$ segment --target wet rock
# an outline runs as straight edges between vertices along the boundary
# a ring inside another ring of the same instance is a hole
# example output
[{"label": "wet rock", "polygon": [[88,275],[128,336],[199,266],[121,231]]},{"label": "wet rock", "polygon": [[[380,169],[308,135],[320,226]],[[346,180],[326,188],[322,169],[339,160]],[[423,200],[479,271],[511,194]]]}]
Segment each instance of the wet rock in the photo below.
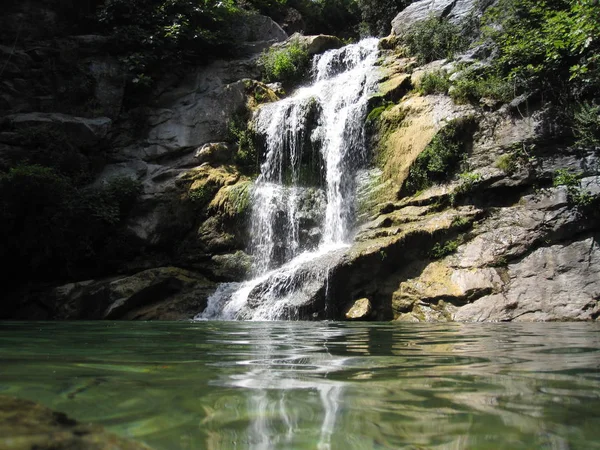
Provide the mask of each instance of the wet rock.
[{"label": "wet rock", "polygon": [[363,320],[368,318],[372,310],[372,306],[370,300],[367,298],[363,298],[355,301],[349,309],[345,314],[345,318],[351,320]]},{"label": "wet rock", "polygon": [[143,444],[123,439],[106,431],[102,426],[80,423],[61,412],[57,412],[31,401],[2,395],[0,399],[0,448],[7,450],[24,450],[28,449],[47,450],[70,450],[74,449],[89,450],[110,450],[114,449],[127,450],[149,450],[150,448]]},{"label": "wet rock", "polygon": [[[174,267],[160,267],[147,270],[128,276],[97,280],[91,280],[63,285],[54,289],[41,299],[31,299],[35,302],[42,302],[45,312],[45,319],[70,320],[85,319],[89,320],[104,319],[156,320],[178,320],[191,318],[205,307],[208,296],[214,291],[215,285],[197,273]],[[29,306],[25,303],[14,317],[29,317]]]},{"label": "wet rock", "polygon": [[194,156],[200,164],[205,162],[214,163],[221,163],[230,162],[233,154],[233,150],[230,144],[223,142],[219,142],[217,143],[208,143],[197,149]]},{"label": "wet rock", "polygon": [[324,35],[314,35],[306,36],[299,34],[294,34],[289,38],[288,42],[296,42],[305,47],[310,56],[322,53],[328,50],[337,49],[342,47],[345,45],[343,41],[336,36]]}]

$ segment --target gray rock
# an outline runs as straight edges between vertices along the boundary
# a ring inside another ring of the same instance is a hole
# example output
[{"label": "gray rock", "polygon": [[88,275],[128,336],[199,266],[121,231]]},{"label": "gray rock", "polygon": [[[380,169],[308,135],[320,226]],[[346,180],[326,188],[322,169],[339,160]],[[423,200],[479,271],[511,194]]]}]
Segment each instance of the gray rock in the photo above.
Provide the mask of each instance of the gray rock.
[{"label": "gray rock", "polygon": [[396,35],[400,36],[404,34],[409,30],[411,26],[432,16],[437,17],[447,17],[451,22],[456,24],[464,22],[471,14],[479,15],[486,9],[495,3],[495,0],[420,0],[410,5],[398,14],[392,21],[392,32]]},{"label": "gray rock", "polygon": [[597,237],[592,237],[582,240],[565,245],[555,245],[538,249],[520,261],[507,267],[508,282],[503,293],[485,296],[472,303],[461,308],[454,314],[454,320],[461,321],[544,321],[567,320],[588,320],[597,319],[600,315],[600,250]]},{"label": "gray rock", "polygon": [[310,56],[322,53],[328,50],[341,48],[345,45],[343,41],[336,36],[324,35],[315,35],[305,36],[298,33],[292,35],[284,45],[291,42],[296,42],[305,47]]},{"label": "gray rock", "polygon": [[113,278],[102,280],[92,280],[64,285],[54,289],[51,296],[45,299],[46,305],[52,312],[49,318],[61,320],[86,319],[128,319],[151,320],[178,320],[190,318],[204,309],[208,297],[215,289],[215,285],[197,273],[173,267],[161,267],[143,271],[130,276]]},{"label": "gray rock", "polygon": [[14,128],[21,129],[44,126],[52,126],[66,133],[73,142],[82,145],[94,145],[106,137],[112,124],[112,120],[106,117],[92,118],[94,119],[78,117],[57,113],[47,113],[34,112],[30,113],[16,114],[6,116]]}]

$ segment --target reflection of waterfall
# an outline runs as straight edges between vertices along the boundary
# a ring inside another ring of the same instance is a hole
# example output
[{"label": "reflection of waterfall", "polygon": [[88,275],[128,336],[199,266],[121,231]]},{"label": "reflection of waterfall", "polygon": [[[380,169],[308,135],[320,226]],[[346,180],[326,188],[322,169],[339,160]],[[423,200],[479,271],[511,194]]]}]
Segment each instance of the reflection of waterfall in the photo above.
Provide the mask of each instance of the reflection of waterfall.
[{"label": "reflection of waterfall", "polygon": [[[317,263],[330,252],[344,247],[350,238],[355,215],[355,174],[366,160],[364,126],[369,96],[373,93],[375,82],[373,67],[377,56],[377,39],[367,39],[358,43],[317,56],[313,62],[314,84],[299,89],[289,98],[263,106],[253,117],[257,133],[265,143],[265,159],[252,194],[251,235],[250,249],[255,258],[254,279],[240,285],[232,284],[218,290],[210,299],[206,310],[198,319],[266,319],[295,318],[298,305],[288,302],[301,289],[307,290],[306,298],[314,297],[328,269],[327,263]],[[315,289],[305,288],[311,282]]]},{"label": "reflection of waterfall", "polygon": [[[307,417],[322,409],[322,414],[320,432],[316,448],[324,450],[331,448],[331,439],[334,432],[342,398],[344,382],[327,380],[327,376],[344,368],[348,359],[331,355],[327,349],[327,340],[344,336],[347,330],[318,327],[312,336],[310,330],[303,330],[302,337],[297,336],[298,328],[287,328],[284,335],[282,328],[273,331],[267,327],[260,327],[253,332],[253,340],[258,341],[260,345],[255,345],[254,360],[236,361],[236,365],[247,365],[251,369],[244,373],[232,375],[227,379],[218,381],[222,385],[246,389],[250,391],[247,403],[250,422],[248,428],[249,448],[260,450],[268,450],[274,448],[291,448],[302,439],[307,431]],[[322,407],[309,411],[299,408],[294,400],[298,392],[317,391]],[[316,438],[312,435],[311,442]]]}]

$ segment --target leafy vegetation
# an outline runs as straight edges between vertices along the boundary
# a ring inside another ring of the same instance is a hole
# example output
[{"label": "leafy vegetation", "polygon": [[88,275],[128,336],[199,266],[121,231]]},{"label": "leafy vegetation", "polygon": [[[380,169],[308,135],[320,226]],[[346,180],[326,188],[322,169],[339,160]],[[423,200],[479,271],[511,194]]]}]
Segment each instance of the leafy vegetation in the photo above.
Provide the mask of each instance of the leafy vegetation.
[{"label": "leafy vegetation", "polygon": [[418,92],[423,95],[434,94],[445,94],[447,93],[451,83],[450,82],[449,75],[446,71],[440,70],[435,70],[437,71],[426,72],[421,79],[418,86]]},{"label": "leafy vegetation", "polygon": [[451,240],[441,243],[436,243],[432,248],[429,253],[430,258],[435,259],[439,259],[444,257],[450,254],[455,252],[460,244],[459,239]]},{"label": "leafy vegetation", "polygon": [[568,201],[579,207],[586,207],[592,204],[595,199],[593,195],[583,189],[580,182],[581,174],[572,173],[565,169],[560,169],[555,172],[553,182],[553,186],[567,186]]},{"label": "leafy vegetation", "polygon": [[578,105],[574,115],[573,131],[576,138],[576,145],[585,146],[600,146],[600,106],[586,102]]},{"label": "leafy vegetation", "polygon": [[234,160],[242,172],[249,174],[254,174],[258,172],[259,168],[259,158],[258,149],[256,141],[256,133],[244,118],[239,116],[233,118],[228,124],[228,129],[231,140],[235,142],[237,146],[237,150],[234,156]]},{"label": "leafy vegetation", "polygon": [[406,193],[411,195],[436,183],[448,180],[456,171],[465,157],[470,134],[473,130],[474,122],[470,117],[465,119],[455,119],[442,128],[427,147],[419,155],[411,167],[403,188]]},{"label": "leafy vegetation", "polygon": [[456,103],[477,103],[482,99],[488,99],[504,103],[508,102],[515,97],[515,87],[511,81],[490,69],[481,71],[471,70],[467,69],[452,85],[452,89],[449,90],[450,95]]},{"label": "leafy vegetation", "polygon": [[458,52],[465,50],[468,46],[470,42],[462,27],[451,23],[446,19],[432,16],[427,19],[413,25],[407,33],[401,37],[401,43],[407,47],[409,53],[416,57],[418,64],[424,64],[436,60],[447,58],[451,58]]},{"label": "leafy vegetation", "polygon": [[305,47],[296,41],[292,41],[286,46],[279,48],[272,47],[260,57],[259,64],[262,69],[264,79],[268,82],[276,81],[289,82],[297,81],[304,77],[309,69],[310,57]]}]

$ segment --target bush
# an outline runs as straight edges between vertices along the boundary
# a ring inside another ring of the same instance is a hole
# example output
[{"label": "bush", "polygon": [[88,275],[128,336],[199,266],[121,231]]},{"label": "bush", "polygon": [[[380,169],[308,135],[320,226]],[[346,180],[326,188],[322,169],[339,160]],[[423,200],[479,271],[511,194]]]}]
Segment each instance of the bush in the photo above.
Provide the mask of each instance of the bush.
[{"label": "bush", "polygon": [[291,82],[300,80],[306,75],[309,68],[310,61],[310,57],[305,47],[295,40],[284,47],[278,48],[271,48],[260,57],[259,64],[262,69],[264,80],[268,82],[278,81],[285,82]]},{"label": "bush", "polygon": [[259,158],[258,149],[256,141],[256,133],[244,118],[240,117],[234,117],[228,124],[229,138],[237,144],[237,150],[234,159],[242,172],[249,174],[253,174],[259,171]]},{"label": "bush", "polygon": [[442,182],[451,178],[466,156],[466,148],[471,134],[473,130],[474,122],[472,118],[457,119],[450,122],[433,138],[431,142],[419,155],[410,168],[408,176],[402,189],[406,194],[411,195],[432,185],[437,182]]},{"label": "bush", "polygon": [[406,46],[410,54],[416,57],[419,64],[424,64],[435,60],[452,58],[455,54],[468,48],[469,43],[469,39],[464,35],[462,27],[451,23],[446,19],[432,16],[427,19],[413,25],[407,33],[401,37],[400,42]]},{"label": "bush", "polygon": [[424,74],[420,81],[418,88],[418,92],[423,95],[436,94],[446,94],[450,86],[449,74],[441,69],[436,71],[428,72]]},{"label": "bush", "polygon": [[574,115],[574,120],[573,131],[576,138],[576,145],[593,147],[594,146],[600,146],[600,105],[595,105],[585,102],[587,103],[580,103]]},{"label": "bush", "polygon": [[515,87],[507,78],[491,71],[485,71],[482,73],[468,70],[454,82],[449,92],[453,100],[458,103],[473,103],[477,104],[481,99],[489,99],[505,103],[511,101],[515,96]]}]

